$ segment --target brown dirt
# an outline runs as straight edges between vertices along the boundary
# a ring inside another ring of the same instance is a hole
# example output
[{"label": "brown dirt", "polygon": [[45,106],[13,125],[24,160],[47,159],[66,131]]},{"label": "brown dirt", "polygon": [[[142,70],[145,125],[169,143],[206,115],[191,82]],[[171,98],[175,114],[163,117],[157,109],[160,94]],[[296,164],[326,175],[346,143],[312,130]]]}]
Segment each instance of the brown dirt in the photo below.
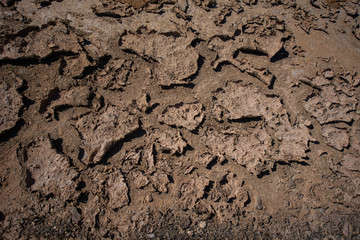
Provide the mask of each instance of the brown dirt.
[{"label": "brown dirt", "polygon": [[347,1],[245,0],[161,0],[157,1],[69,0],[0,0],[0,94],[0,239],[360,239],[360,72],[360,2],[356,0]]}]

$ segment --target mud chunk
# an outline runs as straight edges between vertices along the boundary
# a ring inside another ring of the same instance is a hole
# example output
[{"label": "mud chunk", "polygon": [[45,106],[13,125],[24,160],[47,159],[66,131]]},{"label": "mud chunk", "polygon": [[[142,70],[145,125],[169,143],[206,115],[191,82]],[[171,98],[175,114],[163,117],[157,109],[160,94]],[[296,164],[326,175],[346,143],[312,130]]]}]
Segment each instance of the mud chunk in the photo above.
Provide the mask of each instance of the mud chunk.
[{"label": "mud chunk", "polygon": [[321,89],[322,86],[330,85],[331,82],[323,76],[317,76],[313,78],[300,77],[299,80],[304,83],[313,87],[316,89]]},{"label": "mud chunk", "polygon": [[133,52],[145,59],[157,62],[155,70],[155,79],[163,86],[167,86],[183,84],[188,84],[191,78],[198,70],[198,64],[199,54],[191,46],[192,39],[178,36],[180,34],[175,32],[173,33],[169,33],[169,35],[153,33],[148,35],[146,34],[131,34],[129,33],[121,37],[120,41],[121,47],[124,51],[128,51]]},{"label": "mud chunk", "polygon": [[75,127],[67,123],[63,123],[59,122],[58,123],[54,129],[49,135],[51,140],[54,141],[60,140],[61,144],[62,152],[73,160],[81,158],[81,139],[78,132],[75,128]]},{"label": "mud chunk", "polygon": [[168,152],[173,155],[177,153],[182,154],[187,146],[186,142],[183,138],[179,130],[171,129],[169,129],[162,131],[158,129],[154,129],[152,132],[152,137],[155,141],[156,145],[158,149],[159,150],[163,152]]},{"label": "mud chunk", "polygon": [[206,153],[200,154],[197,158],[197,162],[201,163],[202,164],[207,168],[216,158],[217,157],[208,152],[204,152]]},{"label": "mud chunk", "polygon": [[228,172],[217,182],[216,182],[214,191],[211,195],[211,199],[214,201],[228,202],[232,202],[237,201],[243,208],[243,204],[248,200],[248,195],[247,191],[243,188],[244,182],[243,180],[238,178],[235,173],[229,172]]},{"label": "mud chunk", "polygon": [[225,118],[229,120],[260,120],[257,118],[264,118],[267,123],[272,127],[274,127],[278,121],[277,118],[284,110],[280,100],[277,96],[268,95],[268,96],[261,92],[259,88],[252,86],[241,86],[239,83],[229,82],[226,87],[217,91],[214,95],[216,99],[213,106],[213,110],[218,117],[222,115]]},{"label": "mud chunk", "polygon": [[[332,156],[329,157],[329,166],[331,170],[337,173],[340,173],[350,178],[352,184],[348,187],[353,187],[354,193],[354,197],[360,195],[360,164],[359,157],[358,155],[350,154],[345,154],[342,159],[337,158]],[[344,201],[339,201],[342,202]]]},{"label": "mud chunk", "polygon": [[85,164],[95,164],[99,162],[108,150],[109,150],[117,143],[123,139],[129,134],[135,131],[139,128],[139,122],[137,117],[133,116],[128,112],[114,107],[109,106],[100,113],[91,113],[79,119],[76,124],[76,127],[79,131],[83,139],[83,143],[88,151],[88,156],[85,160]]},{"label": "mud chunk", "polygon": [[58,153],[52,148],[50,140],[44,137],[36,139],[27,146],[23,151],[22,155],[19,156],[20,160],[23,164],[26,173],[25,184],[32,191],[39,191],[46,195],[53,194],[59,196],[63,201],[70,199],[75,192],[76,185],[73,179],[79,174],[77,172],[74,168],[70,167],[69,160],[64,156]]},{"label": "mud chunk", "polygon": [[[305,156],[309,146],[309,142],[314,140],[311,136],[309,130],[304,123],[299,123],[291,124],[288,114],[279,97],[272,95],[263,93],[260,89],[251,85],[245,86],[241,86],[239,83],[229,82],[225,88],[217,90],[214,95],[216,98],[213,105],[213,113],[218,121],[225,118],[231,121],[237,120],[245,122],[250,121],[260,121],[264,120],[266,124],[276,131],[275,136],[281,143],[279,147],[279,153],[276,157],[286,161],[307,157]],[[260,131],[262,136],[268,135],[264,129]],[[270,147],[270,138],[268,136],[267,147]],[[255,146],[248,146],[250,150]],[[245,141],[246,143],[250,143],[252,141]]]},{"label": "mud chunk", "polygon": [[[56,116],[56,113],[57,109],[64,107],[88,107],[90,103],[89,99],[91,94],[90,88],[87,86],[83,86],[79,87],[75,87],[67,91],[63,92],[60,93],[58,97],[54,102],[50,98],[57,97],[58,93],[58,89],[55,89],[49,92],[48,98],[42,101],[39,112],[44,113],[45,111],[46,118]],[[49,107],[45,105],[50,101],[51,101],[51,103]]]},{"label": "mud chunk", "polygon": [[335,122],[351,122],[354,117],[354,113],[356,110],[357,100],[354,98],[348,96],[341,92],[337,92],[334,86],[325,86],[321,92],[314,92],[308,96],[304,102],[304,106],[307,112],[317,119],[320,124]]},{"label": "mud chunk", "polygon": [[102,88],[112,90],[117,90],[122,88],[126,86],[130,73],[134,70],[133,67],[133,61],[129,60],[121,59],[114,59],[103,69],[98,73],[96,77],[97,81]]},{"label": "mud chunk", "polygon": [[348,15],[354,18],[356,18],[359,14],[357,7],[353,4],[349,3],[347,4],[342,6],[346,13]]},{"label": "mud chunk", "polygon": [[164,111],[159,117],[159,121],[171,126],[183,127],[191,131],[195,130],[200,124],[204,120],[205,115],[203,111],[203,107],[201,103],[190,103],[188,104],[180,103],[173,106],[168,106]]},{"label": "mud chunk", "polygon": [[351,178],[358,177],[360,172],[360,167],[359,156],[352,154],[345,154],[342,159],[337,158],[330,156],[329,159],[329,163],[330,169],[334,170],[333,171],[342,173],[350,177]]},{"label": "mud chunk", "polygon": [[342,129],[341,129],[327,125],[323,125],[325,126],[322,126],[322,135],[326,138],[326,142],[329,146],[333,147],[338,150],[341,151],[345,148],[349,146],[349,135],[346,130]]},{"label": "mud chunk", "polygon": [[20,111],[23,106],[22,96],[20,95],[15,87],[2,82],[1,84],[0,82],[0,96],[1,94],[0,103],[0,135],[13,128],[19,120],[20,119],[19,114]]},{"label": "mud chunk", "polygon": [[356,151],[359,156],[360,154],[360,129],[359,127],[357,128],[353,128],[351,132],[351,147]]},{"label": "mud chunk", "polygon": [[108,189],[109,201],[109,205],[112,209],[116,209],[121,208],[129,204],[129,190],[127,185],[123,176],[120,172],[113,172],[109,177],[107,181]]},{"label": "mud chunk", "polygon": [[75,87],[66,92],[60,94],[60,98],[52,103],[51,106],[52,109],[55,109],[59,107],[66,106],[70,106],[77,107],[81,106],[88,107],[89,105],[89,100],[91,92],[88,86],[81,86],[79,87]]},{"label": "mud chunk", "polygon": [[[196,5],[200,6],[206,10],[209,10],[209,8],[214,7],[216,4],[216,0],[192,0]],[[191,0],[187,0],[189,1]]]},{"label": "mud chunk", "polygon": [[333,70],[329,69],[327,69],[322,73],[325,78],[328,79],[333,79],[334,78],[334,74]]},{"label": "mud chunk", "polygon": [[251,6],[252,5],[256,5],[257,4],[257,0],[243,0],[243,2],[247,5]]},{"label": "mud chunk", "polygon": [[[283,46],[282,38],[284,37],[285,31],[285,26],[284,22],[279,20],[274,16],[258,16],[260,17],[248,18],[244,18],[240,24],[239,29],[244,33],[238,36],[232,41],[226,41],[222,43],[217,40],[217,44],[226,45],[221,48],[224,48],[227,44],[229,49],[233,49],[227,52],[229,53],[234,53],[238,50],[245,52],[257,52],[262,53],[266,55],[271,59],[280,51]],[[228,55],[227,58],[229,58],[237,55]],[[224,55],[221,56],[225,57]]]},{"label": "mud chunk", "polygon": [[[217,52],[217,56],[216,60],[212,64],[214,69],[217,69],[221,64],[226,62],[230,63],[241,71],[255,77],[261,81],[265,84],[269,86],[273,83],[274,76],[269,70],[261,68],[256,68],[251,64],[244,58],[239,60],[234,57],[241,47],[242,43],[240,40],[236,41],[234,40],[224,41],[218,38],[214,38],[209,44],[209,48]],[[247,46],[245,51],[255,51],[250,49],[253,47]],[[260,51],[259,49],[256,51]]]},{"label": "mud chunk", "polygon": [[3,51],[0,55],[0,59],[17,59],[32,58],[43,59],[49,56],[54,53],[63,53],[65,52],[73,54],[77,54],[81,52],[81,47],[79,43],[76,35],[68,31],[67,27],[63,24],[58,23],[54,25],[50,25],[44,29],[38,32],[32,32],[23,39],[16,39],[7,44],[3,47]]},{"label": "mud chunk", "polygon": [[[101,1],[102,5],[98,6],[95,6],[93,9],[94,13],[98,16],[106,16],[119,18],[133,15],[134,11],[135,10],[127,5],[132,3],[132,1],[119,1],[103,0]],[[135,1],[133,2],[137,2],[139,1]]]},{"label": "mud chunk", "polygon": [[217,131],[208,131],[203,134],[201,138],[205,145],[210,148],[213,154],[219,156],[223,156],[228,159],[232,160],[245,167],[253,174],[258,175],[264,171],[269,170],[270,166],[269,164],[271,160],[270,155],[272,151],[272,139],[263,127],[258,127],[250,130],[242,130],[232,134],[230,133],[225,134]]},{"label": "mud chunk", "polygon": [[62,62],[62,64],[61,71],[64,76],[71,77],[80,77],[83,73],[85,69],[91,65],[90,61],[88,60],[87,55],[83,52],[82,52],[77,56],[65,57]]},{"label": "mud chunk", "polygon": [[142,112],[148,113],[152,108],[156,104],[151,104],[150,102],[150,98],[149,94],[145,93],[143,93],[140,98],[136,100],[136,103],[137,109],[141,111]]},{"label": "mud chunk", "polygon": [[309,145],[310,141],[316,141],[311,135],[308,128],[302,123],[299,123],[294,126],[291,125],[289,120],[285,114],[285,121],[283,120],[281,125],[276,127],[275,137],[280,140],[280,144],[279,149],[280,150],[279,157],[280,158],[285,161],[296,160],[302,160],[302,158],[306,158],[307,156],[306,152],[309,150]]},{"label": "mud chunk", "polygon": [[151,181],[154,187],[158,192],[163,193],[167,193],[168,191],[168,187],[167,187],[170,182],[169,178],[167,174],[161,171],[156,171],[152,177],[151,175]]},{"label": "mud chunk", "polygon": [[360,165],[359,156],[356,156],[352,154],[345,154],[343,160],[343,168],[347,171],[355,172],[360,173]]},{"label": "mud chunk", "polygon": [[145,163],[147,170],[147,172],[151,174],[156,171],[155,161],[154,150],[155,152],[154,144],[150,144],[146,146],[145,146],[142,153],[142,158]]},{"label": "mud chunk", "polygon": [[207,177],[203,176],[199,176],[197,175],[192,178],[181,185],[179,192],[179,197],[180,199],[183,203],[183,209],[188,209],[194,207],[195,202],[203,198],[206,193],[206,189],[211,183],[211,182]]},{"label": "mud chunk", "polygon": [[140,189],[146,187],[149,183],[149,181],[147,177],[140,171],[135,171],[131,173],[131,178],[133,181],[136,188]]}]

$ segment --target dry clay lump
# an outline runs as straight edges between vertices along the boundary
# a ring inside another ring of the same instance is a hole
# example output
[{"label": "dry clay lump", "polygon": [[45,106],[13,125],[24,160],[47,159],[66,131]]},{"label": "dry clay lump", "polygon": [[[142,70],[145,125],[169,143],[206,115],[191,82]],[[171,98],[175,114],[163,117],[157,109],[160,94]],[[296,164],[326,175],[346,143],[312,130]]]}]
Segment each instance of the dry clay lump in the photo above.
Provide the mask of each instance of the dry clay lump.
[{"label": "dry clay lump", "polygon": [[[5,59],[11,59],[32,58],[43,59],[49,56],[54,53],[59,52],[65,52],[69,53],[78,54],[81,52],[81,47],[75,34],[69,32],[68,28],[63,24],[54,24],[52,25],[46,26],[46,28],[39,32],[32,32],[23,39],[17,38],[16,40],[9,43],[3,46],[3,50],[0,56],[0,60]],[[23,41],[26,41],[25,45]]]},{"label": "dry clay lump", "polygon": [[198,103],[192,103],[188,104],[180,103],[175,105],[167,107],[164,111],[159,117],[159,121],[171,126],[183,127],[191,131],[195,130],[201,123],[204,119],[205,114],[204,113],[202,104]]},{"label": "dry clay lump", "polygon": [[74,179],[79,174],[74,168],[70,166],[69,159],[53,149],[50,141],[48,137],[43,137],[34,140],[20,152],[19,158],[24,166],[25,167],[26,175],[25,179],[26,185],[32,191],[40,191],[42,194],[47,195],[51,194],[59,196],[62,200],[66,200],[72,197],[75,192],[76,185]]},{"label": "dry clay lump", "polygon": [[165,86],[187,84],[190,82],[191,78],[198,70],[198,63],[199,55],[194,48],[191,47],[191,40],[193,39],[175,35],[176,36],[167,36],[163,34],[152,33],[146,34],[137,34],[127,33],[121,37],[120,42],[121,47],[123,50],[133,52],[145,59],[156,62],[154,71],[156,80],[158,81],[160,85]]},{"label": "dry clay lump", "polygon": [[168,152],[171,154],[182,154],[187,146],[186,142],[183,138],[179,130],[172,129],[168,129],[164,130],[155,129],[151,131],[151,137],[155,142],[159,150],[163,152]]},{"label": "dry clay lump", "polygon": [[139,128],[139,119],[128,112],[114,107],[109,106],[107,109],[100,113],[91,113],[84,116],[77,121],[76,126],[82,137],[84,146],[87,151],[87,155],[85,161],[88,164],[95,164],[102,160],[102,158],[108,150],[112,148],[114,145]]},{"label": "dry clay lump", "polygon": [[[245,166],[252,174],[258,175],[267,170],[270,170],[270,164],[272,149],[272,140],[271,138],[264,128],[255,128],[257,129],[252,129],[240,131],[233,134],[229,133],[222,133],[215,131],[206,132],[202,137],[203,142],[210,148],[213,154],[219,157],[224,157],[235,161],[241,165]],[[205,156],[199,156],[201,160]]]},{"label": "dry clay lump", "polygon": [[[269,164],[269,159],[281,161],[300,160],[307,157],[306,153],[309,148],[309,142],[314,140],[304,122],[298,121],[294,124],[290,123],[287,111],[277,96],[263,93],[260,89],[251,85],[243,86],[239,83],[235,82],[229,82],[226,87],[219,89],[214,93],[215,99],[212,111],[218,121],[225,119],[232,121],[258,121],[262,120],[271,128],[275,131],[274,137],[279,141],[279,152],[275,151],[273,144],[274,139],[262,128],[240,131],[229,131],[225,134],[221,133],[204,134],[203,138],[205,142],[213,151],[215,155],[223,154],[248,168],[251,173],[258,174],[267,169],[266,165]],[[252,151],[255,147],[258,151]]]},{"label": "dry clay lump", "polygon": [[[48,117],[55,116],[56,114],[57,109],[61,108],[62,107],[88,107],[90,103],[89,99],[91,94],[90,88],[86,86],[82,86],[78,87],[75,87],[67,91],[62,92],[59,94],[59,98],[53,101],[48,106],[45,104],[48,104],[48,99],[43,100],[40,106],[39,112],[45,114],[47,118]],[[53,89],[49,94],[48,98],[51,99],[52,95],[54,95],[60,90],[56,89]]]},{"label": "dry clay lump", "polygon": [[284,23],[280,21],[274,16],[267,16],[265,17],[257,17],[245,20],[240,24],[240,28],[243,34],[232,39],[224,39],[220,37],[213,38],[209,43],[209,48],[213,50],[217,53],[217,59],[213,62],[213,66],[216,70],[222,63],[227,62],[238,68],[238,69],[251,75],[257,78],[265,84],[269,86],[271,85],[274,78],[273,74],[267,69],[255,67],[243,58],[238,59],[239,51],[245,52],[261,53],[266,55],[271,59],[283,48],[284,40],[287,36],[285,29]]},{"label": "dry clay lump", "polygon": [[356,110],[357,103],[358,101],[354,98],[350,97],[345,94],[341,92],[336,91],[335,86],[330,85],[323,88],[321,92],[314,92],[308,96],[304,103],[305,108],[311,115],[317,119],[320,124],[323,124],[335,122],[350,122],[354,119],[354,115]]},{"label": "dry clay lump", "polygon": [[115,172],[111,174],[110,174],[109,178],[107,181],[108,186],[109,202],[110,207],[114,209],[120,208],[128,204],[130,200],[128,194],[129,190],[124,178],[122,174],[119,172],[115,173]]},{"label": "dry clay lump", "polygon": [[19,116],[19,112],[23,105],[22,97],[18,92],[14,86],[11,86],[6,83],[0,83],[0,96],[1,94],[0,103],[0,135],[13,128],[16,124],[20,118]]},{"label": "dry clay lump", "polygon": [[326,139],[326,143],[331,146],[340,151],[349,146],[349,136],[346,130],[333,127],[333,126],[324,125],[322,128],[322,134]]}]

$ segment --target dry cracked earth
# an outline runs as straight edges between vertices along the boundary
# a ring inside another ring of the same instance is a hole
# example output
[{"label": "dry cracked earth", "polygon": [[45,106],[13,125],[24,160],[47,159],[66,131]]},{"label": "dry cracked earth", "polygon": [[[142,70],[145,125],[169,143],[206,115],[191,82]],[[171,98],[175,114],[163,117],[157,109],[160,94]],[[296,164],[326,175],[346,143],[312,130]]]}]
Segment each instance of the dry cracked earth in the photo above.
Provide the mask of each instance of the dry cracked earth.
[{"label": "dry cracked earth", "polygon": [[0,0],[0,235],[1,239],[360,239],[360,232],[360,4],[359,0],[83,0]]}]

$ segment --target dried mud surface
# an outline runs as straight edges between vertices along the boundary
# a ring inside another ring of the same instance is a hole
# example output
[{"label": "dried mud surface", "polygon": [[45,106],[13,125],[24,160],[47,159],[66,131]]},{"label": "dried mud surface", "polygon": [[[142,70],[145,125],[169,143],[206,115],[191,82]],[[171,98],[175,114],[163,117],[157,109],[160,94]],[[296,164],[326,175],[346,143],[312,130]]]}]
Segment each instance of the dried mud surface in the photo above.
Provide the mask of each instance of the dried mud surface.
[{"label": "dried mud surface", "polygon": [[0,239],[360,239],[360,232],[360,4],[359,0],[136,0],[0,0]]}]

